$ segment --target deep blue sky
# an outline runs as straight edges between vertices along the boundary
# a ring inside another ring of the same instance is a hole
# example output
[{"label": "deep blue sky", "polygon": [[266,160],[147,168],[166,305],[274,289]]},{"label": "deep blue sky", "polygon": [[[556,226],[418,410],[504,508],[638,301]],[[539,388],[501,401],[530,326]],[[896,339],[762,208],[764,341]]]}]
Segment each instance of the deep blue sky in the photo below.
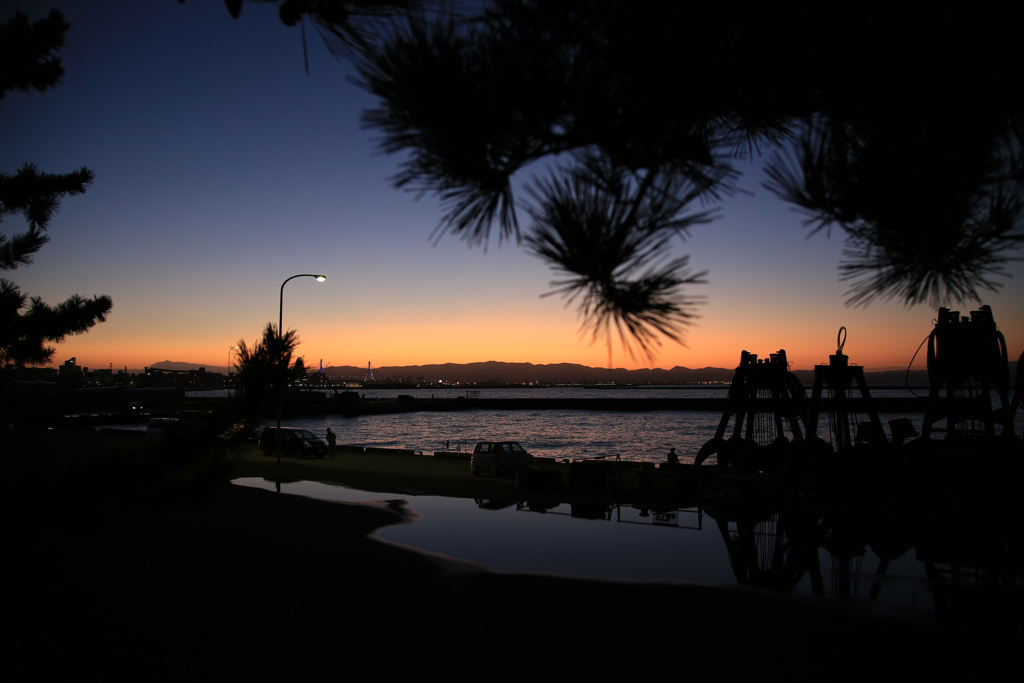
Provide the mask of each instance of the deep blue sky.
[{"label": "deep blue sky", "polygon": [[[285,326],[298,329],[306,362],[366,366],[478,361],[607,363],[607,349],[580,336],[575,310],[555,297],[541,298],[555,274],[513,245],[472,250],[450,237],[433,246],[429,237],[440,216],[435,199],[396,191],[388,182],[400,161],[375,152],[373,132],[361,129],[360,114],[374,100],[347,80],[353,68],[331,57],[313,30],[307,31],[311,74],[304,72],[300,30],[281,26],[274,5],[245,4],[241,18],[232,21],[220,0],[98,0],[66,2],[0,2],[4,19],[20,8],[36,19],[53,6],[65,13],[72,26],[63,58],[67,73],[62,86],[46,94],[9,94],[0,110],[0,168],[11,173],[27,160],[52,173],[86,166],[97,174],[86,195],[67,199],[50,226],[51,243],[38,254],[34,265],[6,274],[25,290],[54,304],[73,293],[112,295],[115,307],[107,322],[58,346],[57,363],[75,355],[81,365],[137,368],[165,359],[221,366],[238,338],[254,341],[267,321],[276,321],[280,282],[296,273],[326,273],[328,281],[293,280],[285,290]],[[727,199],[718,222],[697,228],[678,253],[690,253],[696,270],[708,269],[710,284],[691,291],[708,299],[685,347],[667,344],[654,362],[632,362],[616,347],[615,366],[735,366],[742,348],[763,355],[785,348],[798,369],[828,361],[840,324],[850,330],[846,351],[854,362],[871,367],[904,366],[932,327],[933,307],[877,303],[861,310],[844,307],[845,287],[837,278],[842,235],[808,237],[800,215],[761,188],[756,163],[740,184],[755,194]],[[1000,295],[987,297],[1015,359],[1024,347],[1024,270],[1017,263]],[[2,227],[7,234],[23,228],[19,218],[10,216]]]}]

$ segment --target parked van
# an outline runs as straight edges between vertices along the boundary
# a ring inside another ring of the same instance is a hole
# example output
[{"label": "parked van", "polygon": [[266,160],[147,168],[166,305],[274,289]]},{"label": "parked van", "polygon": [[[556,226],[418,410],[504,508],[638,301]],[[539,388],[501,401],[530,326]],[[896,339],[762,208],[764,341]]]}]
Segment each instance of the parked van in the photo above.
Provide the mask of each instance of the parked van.
[{"label": "parked van", "polygon": [[173,441],[179,434],[181,430],[181,422],[178,418],[160,417],[149,419],[146,430],[147,442],[151,445],[159,446],[167,442]]},{"label": "parked van", "polygon": [[[328,454],[328,447],[321,439],[308,430],[293,428],[280,428],[280,441],[282,453],[289,456],[298,457],[309,457],[322,458]],[[264,454],[269,455],[275,452],[278,432],[277,427],[269,427],[264,429],[259,440],[259,448]]]},{"label": "parked van", "polygon": [[475,477],[484,472],[499,475],[525,467],[533,462],[534,457],[517,442],[511,441],[484,441],[477,444],[473,452],[471,460],[471,472]]}]

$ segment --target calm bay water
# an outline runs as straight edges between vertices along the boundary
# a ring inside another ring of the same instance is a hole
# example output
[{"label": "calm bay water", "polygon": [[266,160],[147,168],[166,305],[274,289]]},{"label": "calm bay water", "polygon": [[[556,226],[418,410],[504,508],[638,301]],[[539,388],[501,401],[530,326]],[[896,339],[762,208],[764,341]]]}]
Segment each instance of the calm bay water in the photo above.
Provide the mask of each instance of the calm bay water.
[{"label": "calm bay water", "polygon": [[[720,412],[694,411],[645,411],[527,410],[504,411],[488,410],[463,410],[446,412],[413,412],[345,417],[336,415],[303,417],[283,420],[282,426],[304,428],[322,437],[329,426],[337,435],[339,445],[404,449],[427,452],[446,449],[470,451],[478,440],[516,440],[537,456],[565,459],[616,457],[628,461],[662,461],[670,448],[675,447],[683,462],[691,462],[701,446],[713,437],[722,416]],[[627,388],[610,386],[597,388],[567,387],[469,390],[481,398],[726,398],[727,387],[681,387]],[[453,398],[466,395],[466,389],[357,390],[368,398],[394,398],[400,393],[411,395],[416,399]],[[872,388],[872,395],[880,398],[914,396],[910,389],[902,388]],[[908,417],[920,432],[923,415],[882,413],[879,417],[886,428],[890,419]],[[1024,433],[1024,411],[1018,411],[1014,433]],[[927,388],[914,389],[917,396],[927,395]],[[262,426],[270,426],[274,421],[266,419]]]},{"label": "calm bay water", "polygon": [[478,440],[512,440],[520,442],[535,455],[560,459],[619,456],[624,460],[660,460],[673,445],[680,454],[695,455],[700,446],[713,436],[720,415],[715,413],[676,411],[625,412],[565,410],[529,410],[509,411],[468,410],[453,412],[419,412],[351,417],[332,416],[287,420],[282,425],[308,429],[322,436],[328,427],[338,434],[338,444],[408,449],[427,452],[444,449],[446,444],[451,450],[471,450]]},{"label": "calm bay water", "polygon": [[[535,455],[560,459],[615,457],[628,461],[662,461],[670,448],[675,447],[683,462],[691,462],[701,446],[714,436],[723,414],[716,411],[599,411],[549,410],[417,412],[349,417],[337,416],[319,416],[286,420],[281,425],[308,429],[322,436],[329,427],[338,435],[338,444],[408,449],[426,452],[444,449],[446,445],[452,450],[471,450],[478,440],[516,440]],[[496,389],[479,391],[480,398],[603,398],[726,397],[726,388],[680,387],[587,389],[572,387],[538,389]],[[465,390],[414,390],[407,392],[416,398],[452,398],[465,395]],[[885,426],[892,419],[907,416],[920,431],[922,415],[884,413],[879,416]],[[881,397],[904,397],[912,395],[908,389],[874,389],[871,395]],[[368,398],[394,398],[399,391],[360,391]],[[1017,433],[1024,428],[1024,414],[1018,414]],[[918,395],[926,395],[927,389],[917,389]]]}]

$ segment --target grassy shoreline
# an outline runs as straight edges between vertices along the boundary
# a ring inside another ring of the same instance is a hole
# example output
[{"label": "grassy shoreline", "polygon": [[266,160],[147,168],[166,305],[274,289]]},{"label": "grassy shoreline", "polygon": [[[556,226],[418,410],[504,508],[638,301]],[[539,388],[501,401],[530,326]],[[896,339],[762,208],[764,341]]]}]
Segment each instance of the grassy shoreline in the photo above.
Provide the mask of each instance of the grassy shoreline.
[{"label": "grassy shoreline", "polygon": [[252,476],[274,479],[298,479],[339,484],[368,491],[471,498],[515,497],[515,480],[507,478],[473,477],[466,457],[438,457],[379,451],[365,452],[339,447],[334,458],[312,459],[282,458],[279,466],[275,457],[262,455],[254,446],[246,445],[237,450],[238,459],[233,466],[232,476],[236,478]]}]

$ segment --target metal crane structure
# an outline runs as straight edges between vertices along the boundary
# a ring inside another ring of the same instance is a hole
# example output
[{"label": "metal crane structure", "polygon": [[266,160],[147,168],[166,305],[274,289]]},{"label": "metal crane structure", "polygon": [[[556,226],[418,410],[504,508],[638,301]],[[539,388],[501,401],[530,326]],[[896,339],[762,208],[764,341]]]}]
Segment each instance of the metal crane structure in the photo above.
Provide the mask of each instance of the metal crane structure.
[{"label": "metal crane structure", "polygon": [[[728,402],[714,437],[701,448],[694,463],[699,465],[712,455],[716,455],[720,466],[733,466],[742,469],[780,469],[786,465],[790,456],[791,445],[802,445],[808,432],[806,428],[806,394],[801,383],[789,370],[785,349],[769,355],[768,359],[758,359],[757,355],[743,351],[729,391]],[[731,435],[725,437],[732,422]],[[790,436],[786,436],[787,426]]]},{"label": "metal crane structure", "polygon": [[[929,439],[933,433],[944,433],[947,440],[957,440],[996,437],[996,425],[1002,426],[1000,436],[1013,437],[1012,409],[1009,397],[1009,371],[1006,340],[996,326],[991,308],[986,305],[962,318],[958,311],[940,308],[935,326],[929,337],[927,363],[930,385],[922,432],[923,438]],[[997,397],[1000,407],[993,409],[993,391]],[[944,418],[945,426],[939,426]]]},{"label": "metal crane structure", "polygon": [[[829,365],[816,365],[807,428],[809,435],[817,435],[818,422],[822,411],[822,398],[828,399],[826,412],[828,433],[825,440],[837,453],[851,450],[858,443],[866,443],[872,446],[882,446],[888,442],[879,417],[872,403],[862,366],[850,365],[849,357],[843,354],[846,338],[846,327],[842,326],[837,336],[837,352],[830,356]],[[857,402],[869,418],[867,422],[861,422]],[[859,402],[855,392],[859,392]]]}]

